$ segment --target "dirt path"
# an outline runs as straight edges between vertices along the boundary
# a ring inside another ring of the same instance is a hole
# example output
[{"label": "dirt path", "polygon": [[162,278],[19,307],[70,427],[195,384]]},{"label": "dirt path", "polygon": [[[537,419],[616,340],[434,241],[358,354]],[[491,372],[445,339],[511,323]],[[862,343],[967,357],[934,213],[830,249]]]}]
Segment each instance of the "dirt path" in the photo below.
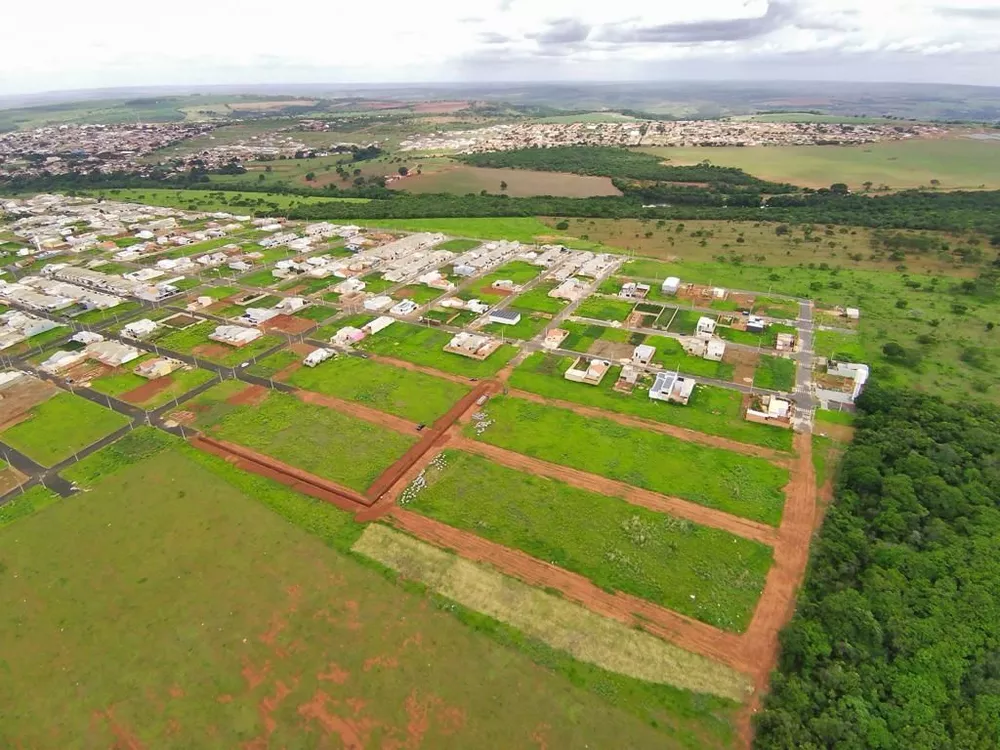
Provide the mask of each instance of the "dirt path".
[{"label": "dirt path", "polygon": [[396,506],[388,518],[397,527],[439,547],[452,550],[471,560],[489,563],[505,574],[537,587],[556,589],[564,596],[602,615],[629,625],[638,627],[674,643],[680,647],[715,659],[745,673],[750,673],[751,667],[743,657],[740,636],[726,632],[629,595],[604,591],[582,576],[544,562],[519,551],[511,549]]},{"label": "dirt path", "polygon": [[482,383],[453,405],[449,411],[435,422],[425,433],[422,439],[412,447],[399,459],[376,479],[365,494],[370,501],[375,502],[384,498],[385,502],[377,506],[387,512],[395,500],[395,496],[389,492],[397,482],[415,466],[422,463],[422,459],[429,460],[445,440],[449,429],[468,412],[478,408],[476,401],[481,397],[495,391],[497,384],[491,381]]},{"label": "dirt path", "polygon": [[600,476],[536,459],[482,442],[458,436],[451,441],[452,447],[482,456],[507,467],[558,480],[580,489],[621,498],[632,504],[668,514],[773,546],[778,541],[778,530],[765,524],[739,517],[678,498],[663,495]]},{"label": "dirt path", "polygon": [[508,395],[521,399],[563,408],[591,418],[603,418],[628,426],[657,432],[690,442],[766,459],[785,468],[789,467],[792,459],[786,454],[765,447],[757,446],[672,425],[561,400],[548,398],[529,392],[511,388]]},{"label": "dirt path", "polygon": [[426,374],[443,379],[469,386],[470,382],[470,378],[449,373],[423,366],[415,364],[411,362],[373,354],[367,354],[368,358],[374,361],[393,366],[399,368]]},{"label": "dirt path", "polygon": [[766,691],[770,673],[776,666],[779,648],[778,635],[781,628],[790,620],[794,610],[796,593],[804,578],[809,556],[809,547],[818,517],[816,500],[817,496],[811,450],[811,434],[797,432],[794,445],[798,455],[790,483],[786,488],[786,502],[774,557],[774,563],[767,577],[765,588],[744,638],[744,656],[753,667],[752,671],[757,691],[743,718],[741,733],[749,746],[752,733],[750,726],[750,715],[759,709],[761,696]]},{"label": "dirt path", "polygon": [[323,406],[334,410],[378,425],[394,431],[410,435],[416,435],[416,423],[411,422],[364,405],[325,394],[304,390],[296,390],[292,393],[304,403]]},{"label": "dirt path", "polygon": [[189,441],[196,448],[221,457],[241,469],[276,481],[302,493],[330,503],[342,509],[353,513],[366,508],[369,503],[357,492],[279,461],[271,457],[248,448],[199,434]]}]

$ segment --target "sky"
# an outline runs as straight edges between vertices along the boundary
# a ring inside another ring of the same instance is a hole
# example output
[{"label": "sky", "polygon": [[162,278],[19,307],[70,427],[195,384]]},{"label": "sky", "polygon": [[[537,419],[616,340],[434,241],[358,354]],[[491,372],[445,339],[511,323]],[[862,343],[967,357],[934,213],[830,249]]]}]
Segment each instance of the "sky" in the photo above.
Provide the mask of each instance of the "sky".
[{"label": "sky", "polygon": [[153,9],[132,0],[51,0],[11,3],[4,10],[5,37],[0,68],[0,95],[45,91],[128,86],[281,83],[516,81],[789,80],[887,81],[1000,85],[1000,0],[611,0],[378,0],[366,3],[319,0],[240,0],[239,4],[198,0],[172,0]]}]

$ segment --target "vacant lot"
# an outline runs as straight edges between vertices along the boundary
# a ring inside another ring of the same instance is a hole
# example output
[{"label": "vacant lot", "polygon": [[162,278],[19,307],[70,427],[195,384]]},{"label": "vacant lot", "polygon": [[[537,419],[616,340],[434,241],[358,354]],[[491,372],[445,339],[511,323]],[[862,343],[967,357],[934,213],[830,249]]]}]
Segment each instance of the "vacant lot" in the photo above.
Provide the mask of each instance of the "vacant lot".
[{"label": "vacant lot", "polygon": [[634,302],[600,297],[593,297],[586,300],[576,309],[574,314],[580,317],[613,322],[622,322],[626,320],[635,306]]},{"label": "vacant lot", "polygon": [[459,375],[470,377],[489,377],[501,369],[516,354],[516,348],[505,344],[485,360],[479,361],[443,351],[443,347],[449,343],[454,334],[443,331],[396,322],[378,333],[363,340],[356,346],[366,351]]},{"label": "vacant lot", "polygon": [[574,235],[564,233],[533,217],[511,217],[509,218],[438,218],[341,220],[342,223],[351,223],[367,226],[398,230],[440,232],[457,237],[490,240],[515,240],[527,243],[542,239],[584,249],[592,248],[596,244]]},{"label": "vacant lot", "polygon": [[280,344],[284,340],[272,335],[264,335],[241,347],[234,347],[209,339],[209,335],[219,326],[216,322],[206,321],[184,329],[166,332],[156,338],[156,344],[165,349],[185,354],[190,354],[217,364],[227,366],[234,366],[251,359],[264,352]]},{"label": "vacant lot", "polygon": [[771,560],[770,547],[632,505],[626,501],[576,489],[561,483],[499,466],[485,459],[450,450],[443,457],[444,469],[431,467],[426,474],[427,484],[407,507],[586,576],[603,588],[630,593],[723,628],[739,631],[746,627],[761,591]]},{"label": "vacant lot", "polygon": [[491,400],[486,410],[492,422],[479,436],[469,425],[467,434],[480,440],[542,460],[597,474],[642,488],[682,498],[736,515],[777,526],[780,521],[784,500],[783,488],[788,482],[788,472],[764,460],[691,443],[665,435],[625,426],[611,420],[591,419],[570,411],[513,398],[500,397]]},{"label": "vacant lot", "polygon": [[214,437],[249,447],[322,477],[360,491],[364,490],[414,443],[415,439],[321,406],[305,404],[293,396],[271,392],[257,405],[235,405],[228,402],[244,385],[235,381],[228,381],[209,390],[184,406],[197,414],[197,424]]},{"label": "vacant lot", "polygon": [[467,393],[469,389],[459,384],[422,373],[398,368],[371,360],[348,356],[339,356],[312,368],[303,367],[292,373],[286,381],[297,387],[361,403],[415,422],[432,423]]},{"label": "vacant lot", "polygon": [[518,308],[553,314],[560,312],[568,304],[567,300],[550,297],[548,293],[559,285],[555,282],[545,282],[537,285],[517,297],[514,303]]},{"label": "vacant lot", "polygon": [[794,360],[768,355],[762,355],[757,369],[754,375],[753,385],[759,388],[789,392],[793,390],[795,385],[796,365]]},{"label": "vacant lot", "polygon": [[32,408],[30,417],[0,433],[0,439],[43,466],[52,466],[127,424],[129,420],[121,415],[69,392],[62,392]]},{"label": "vacant lot", "polygon": [[650,400],[646,389],[638,388],[629,395],[612,390],[620,372],[619,366],[613,366],[598,387],[564,380],[563,373],[572,360],[535,352],[514,370],[508,382],[513,387],[551,398],[564,400],[662,422],[744,442],[790,452],[792,445],[792,437],[788,430],[747,422],[743,419],[740,392],[717,387],[698,384],[687,406]]},{"label": "vacant lot", "polygon": [[[585,176],[565,173],[524,170],[486,168],[463,165],[445,167],[438,171],[428,172],[418,175],[414,173],[401,180],[391,183],[391,188],[416,193],[454,193],[463,195],[483,191],[496,194],[504,193],[516,197],[543,195],[574,197],[621,195],[620,191],[615,188],[610,178]],[[501,183],[506,183],[506,189],[501,191]]]},{"label": "vacant lot", "polygon": [[94,390],[135,404],[147,409],[154,409],[167,403],[215,377],[214,373],[198,368],[190,368],[178,370],[163,378],[152,380],[138,376],[132,370],[141,362],[151,359],[156,355],[147,355],[127,364],[122,371],[93,380],[90,387]]},{"label": "vacant lot", "polygon": [[[457,621],[424,596],[408,592],[343,552],[359,533],[346,514],[256,477],[248,477],[211,458],[169,451],[115,475],[79,502],[63,502],[0,532],[0,548],[7,575],[0,590],[0,651],[3,655],[1,746],[8,747],[371,747],[531,747],[539,736],[552,747],[635,746],[731,747],[734,703],[611,675],[553,652],[533,652],[546,666]],[[285,521],[277,513],[313,529],[318,538]],[[606,698],[597,696],[597,682],[615,691]]]},{"label": "vacant lot", "polygon": [[936,179],[942,189],[1000,188],[1000,143],[960,138],[939,140],[915,140],[844,147],[808,146],[749,148],[663,148],[643,149],[669,160],[670,165],[696,164],[705,160],[717,165],[738,167],[760,178],[788,182],[807,187],[825,187],[838,182],[847,183],[853,190],[862,190],[865,182],[896,189],[931,186]]}]

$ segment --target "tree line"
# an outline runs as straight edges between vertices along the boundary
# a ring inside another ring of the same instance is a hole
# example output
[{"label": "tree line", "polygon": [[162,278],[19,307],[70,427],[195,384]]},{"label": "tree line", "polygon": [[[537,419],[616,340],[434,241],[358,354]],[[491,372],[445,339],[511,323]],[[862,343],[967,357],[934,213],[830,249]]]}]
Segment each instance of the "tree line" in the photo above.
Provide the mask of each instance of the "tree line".
[{"label": "tree line", "polygon": [[756,750],[839,748],[863,750],[985,749],[1000,747],[1000,448],[995,438],[1000,431],[1000,410],[990,405],[948,404],[936,397],[905,390],[890,390],[873,383],[860,399],[857,432],[840,465],[834,500],[814,546],[807,576],[795,616],[782,633],[780,662],[762,712],[756,718]]}]

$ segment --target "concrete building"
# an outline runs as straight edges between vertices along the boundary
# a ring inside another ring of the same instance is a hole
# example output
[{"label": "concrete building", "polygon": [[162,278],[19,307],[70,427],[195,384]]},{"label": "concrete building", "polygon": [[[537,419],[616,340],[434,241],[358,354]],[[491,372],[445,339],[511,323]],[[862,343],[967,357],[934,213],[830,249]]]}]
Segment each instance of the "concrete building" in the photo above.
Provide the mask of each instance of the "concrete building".
[{"label": "concrete building", "polygon": [[466,332],[460,332],[454,336],[448,344],[444,347],[444,351],[479,360],[484,360],[501,346],[501,341],[485,336]]},{"label": "concrete building", "polygon": [[653,385],[648,392],[649,398],[657,400],[687,405],[697,383],[694,379],[681,376],[676,372],[663,371],[657,374]]},{"label": "concrete building", "polygon": [[164,357],[158,357],[144,362],[140,364],[134,369],[134,373],[139,376],[150,380],[165,377],[184,366],[180,361]]},{"label": "concrete building", "polygon": [[652,288],[648,284],[633,282],[626,282],[621,288],[618,294],[619,297],[625,299],[642,299],[646,298]]},{"label": "concrete building", "polygon": [[386,316],[379,316],[363,326],[362,329],[367,335],[373,335],[383,330],[391,325],[395,322],[393,318]]},{"label": "concrete building", "polygon": [[680,283],[680,278],[671,276],[665,279],[661,285],[661,293],[675,295],[679,289]]},{"label": "concrete building", "polygon": [[574,302],[583,298],[586,295],[587,285],[575,278],[571,277],[565,280],[549,292],[547,296],[558,299],[563,299]]},{"label": "concrete building", "polygon": [[614,390],[624,393],[631,393],[637,384],[642,371],[639,367],[629,364],[622,367],[619,377],[614,386]]},{"label": "concrete building", "polygon": [[762,333],[765,329],[767,325],[766,321],[762,317],[752,315],[747,318],[746,325],[746,331],[754,333]]},{"label": "concrete building", "polygon": [[86,345],[88,345],[100,342],[104,340],[104,336],[95,332],[87,331],[80,331],[70,337],[70,341]]},{"label": "concrete building", "polygon": [[380,295],[378,296],[372,297],[364,301],[363,306],[365,310],[373,312],[380,312],[389,308],[394,304],[392,298],[386,295]]},{"label": "concrete building", "polygon": [[313,367],[333,357],[335,352],[325,348],[317,348],[311,352],[304,358],[303,362],[304,366]]},{"label": "concrete building", "polygon": [[541,344],[543,348],[552,350],[557,349],[569,334],[568,330],[557,328],[553,328],[547,332]]},{"label": "concrete building", "polygon": [[631,359],[634,365],[646,366],[651,362],[655,354],[656,349],[652,346],[644,344],[635,347]]},{"label": "concrete building", "polygon": [[220,325],[208,337],[209,339],[235,347],[241,347],[259,338],[263,335],[261,331],[255,328],[246,328],[241,326],[229,325]]},{"label": "concrete building", "polygon": [[702,316],[698,321],[696,327],[696,335],[702,337],[712,337],[715,333],[716,325],[716,321],[711,318]]},{"label": "concrete building", "polygon": [[125,325],[122,329],[122,335],[131,338],[141,340],[150,335],[155,331],[158,326],[156,322],[144,318]]},{"label": "concrete building", "polygon": [[396,315],[405,316],[413,314],[418,309],[418,305],[411,299],[404,299],[399,302],[390,308],[390,312]]},{"label": "concrete building", "polygon": [[572,382],[577,382],[595,386],[600,384],[611,366],[610,362],[606,360],[595,359],[585,362],[585,357],[578,357],[568,369],[564,372],[564,378]]},{"label": "concrete building", "polygon": [[489,322],[505,325],[517,325],[521,320],[521,314],[515,311],[507,309],[493,310],[489,315]]},{"label": "concrete building", "polygon": [[794,405],[791,400],[768,394],[756,394],[751,397],[745,416],[748,421],[790,428],[792,424],[792,418],[794,414]]},{"label": "concrete building", "polygon": [[795,347],[795,335],[790,333],[779,333],[776,338],[776,350],[780,352],[793,351]]}]

